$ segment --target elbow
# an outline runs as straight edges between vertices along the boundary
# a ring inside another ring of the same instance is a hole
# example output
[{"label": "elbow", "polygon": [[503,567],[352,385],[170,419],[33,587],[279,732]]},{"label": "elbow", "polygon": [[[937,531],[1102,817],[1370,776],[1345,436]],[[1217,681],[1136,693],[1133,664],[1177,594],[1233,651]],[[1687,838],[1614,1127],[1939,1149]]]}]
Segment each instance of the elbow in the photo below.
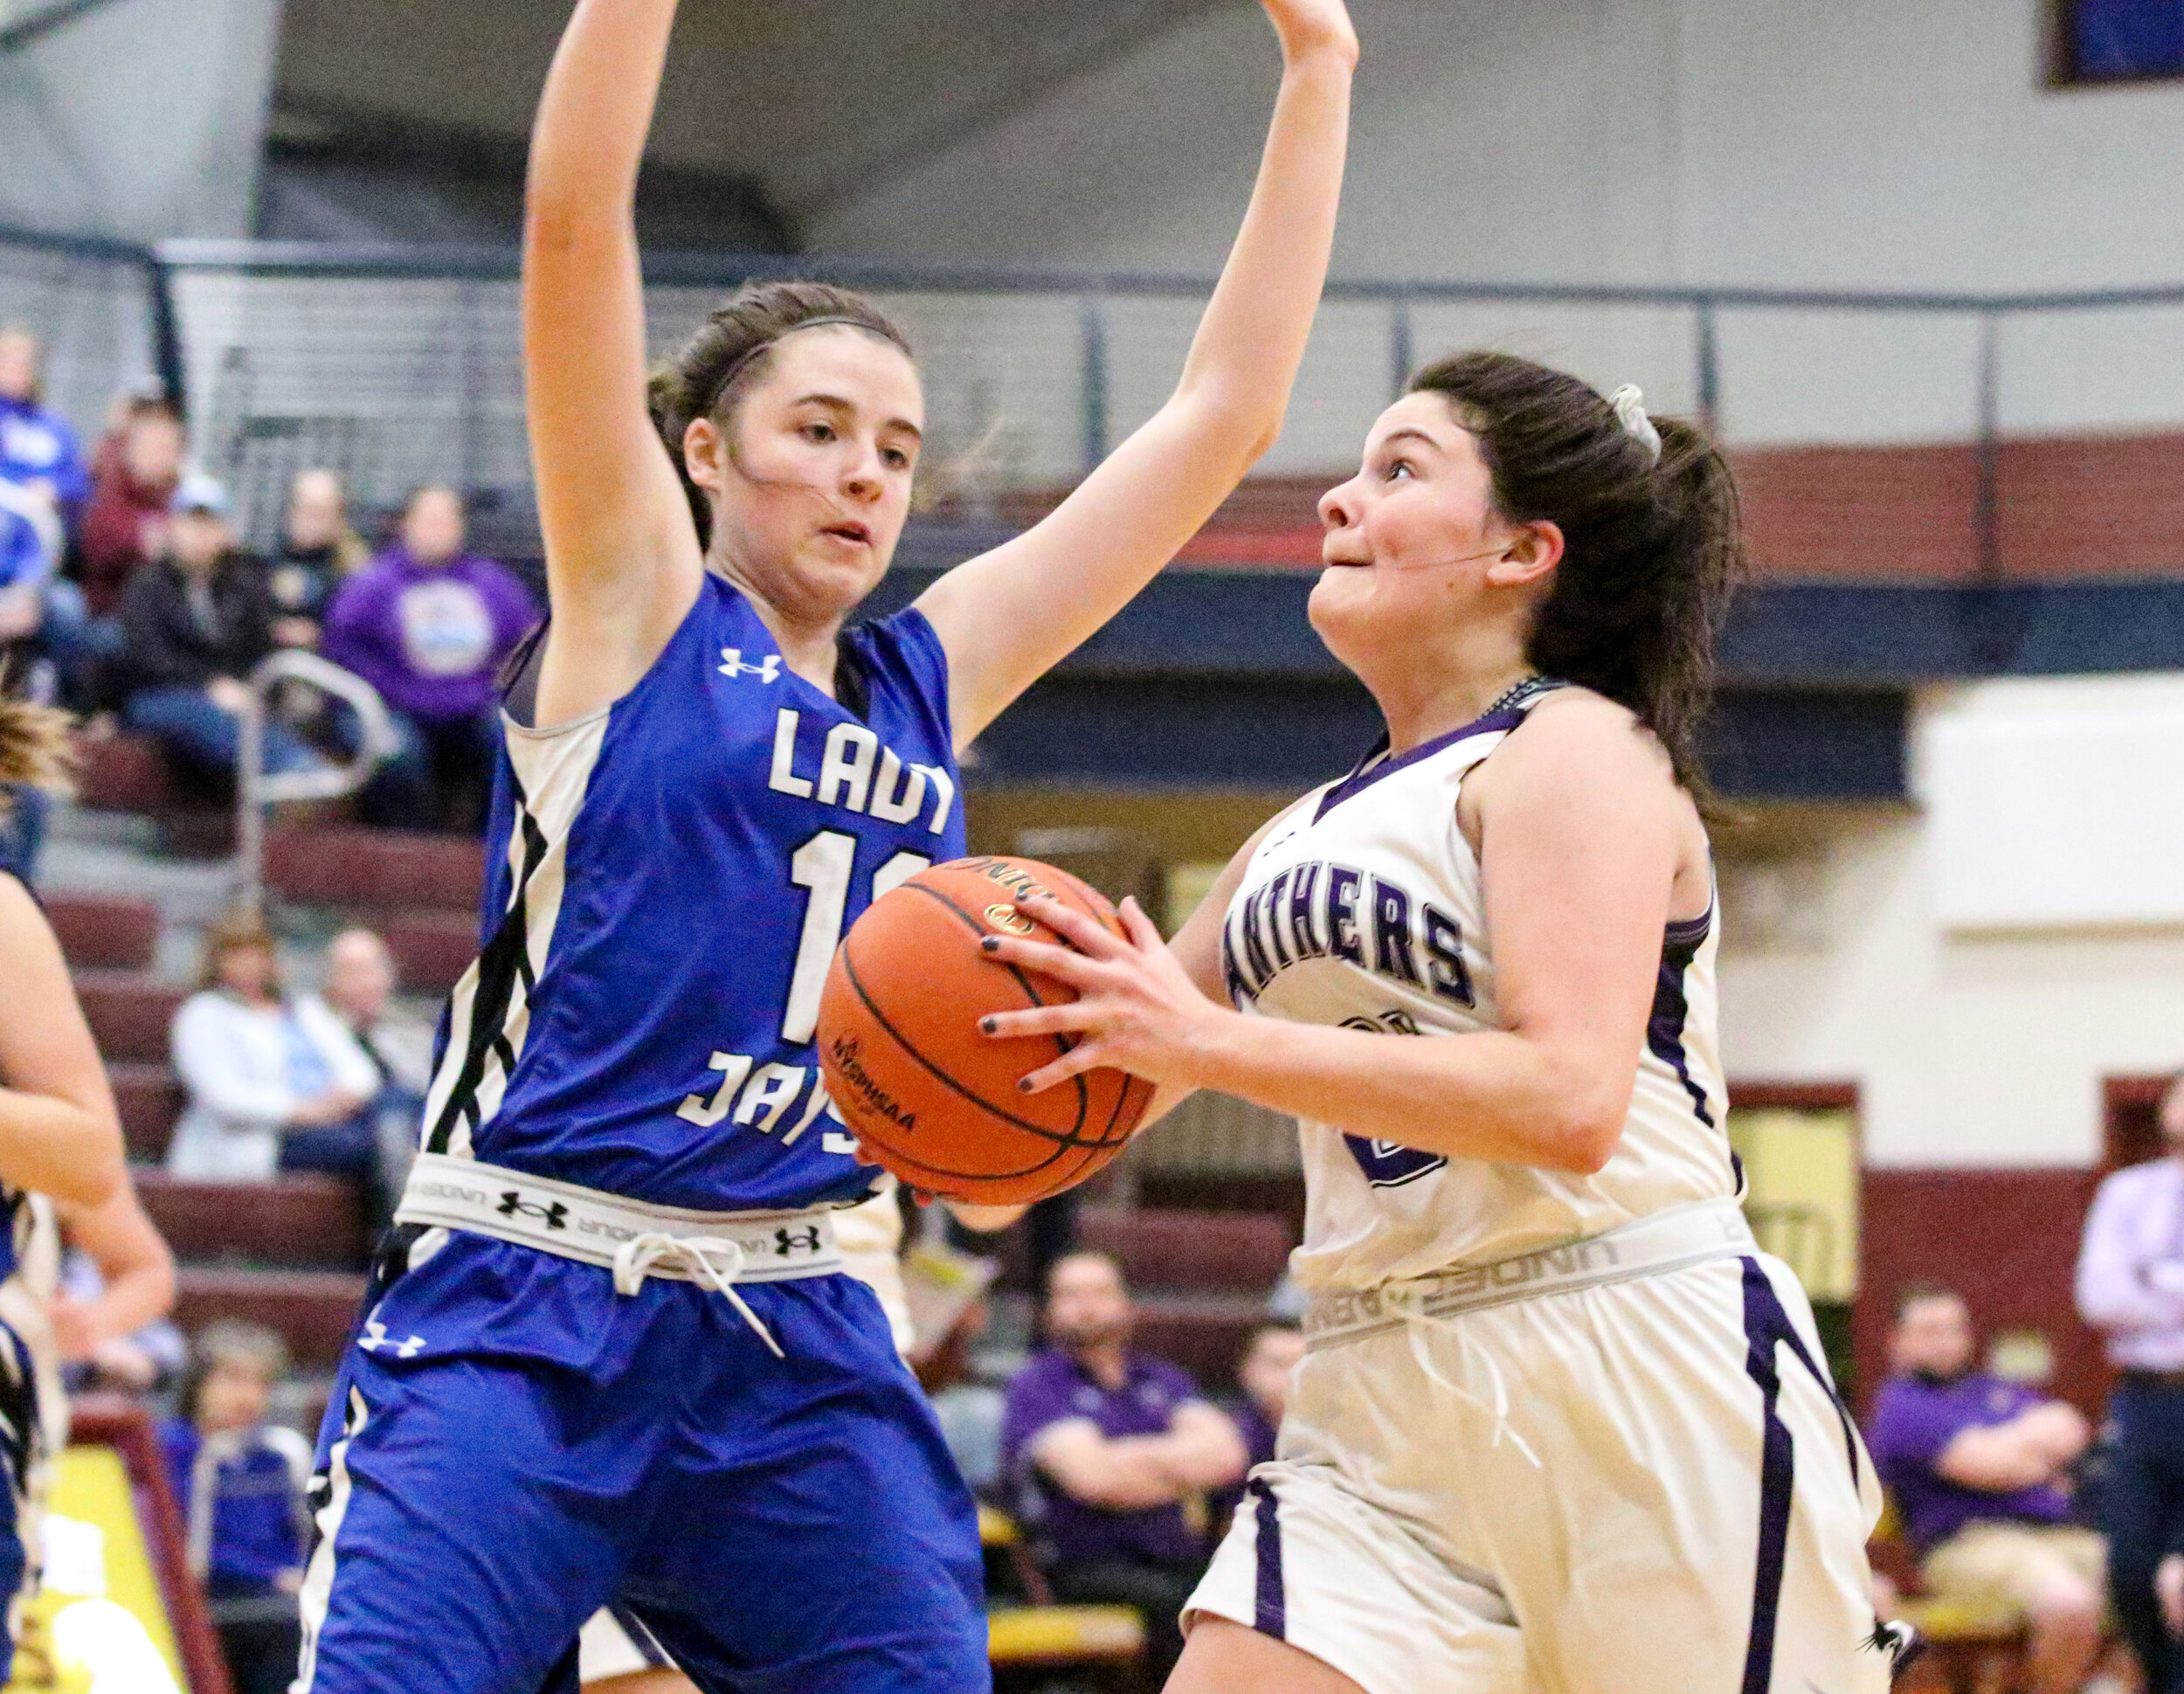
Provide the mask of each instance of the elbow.
[{"label": "elbow", "polygon": [[49,1179],[52,1198],[68,1206],[87,1211],[103,1206],[125,1186],[127,1179],[126,1151],[116,1116],[109,1110],[90,1112],[83,1144],[64,1171],[54,1172]]},{"label": "elbow", "polygon": [[1586,1177],[1597,1176],[1611,1160],[1619,1145],[1628,1120],[1628,1103],[1612,1110],[1601,1108],[1571,1110],[1559,1115],[1546,1130],[1545,1156],[1537,1162],[1544,1167],[1567,1174]]}]

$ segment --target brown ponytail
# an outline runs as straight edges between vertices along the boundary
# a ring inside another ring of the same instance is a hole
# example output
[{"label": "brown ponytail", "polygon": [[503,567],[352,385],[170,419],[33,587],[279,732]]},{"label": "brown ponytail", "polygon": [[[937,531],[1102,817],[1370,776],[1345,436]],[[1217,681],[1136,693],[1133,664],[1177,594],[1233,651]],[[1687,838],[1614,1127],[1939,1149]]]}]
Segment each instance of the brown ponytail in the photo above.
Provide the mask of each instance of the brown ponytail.
[{"label": "brown ponytail", "polygon": [[1707,792],[1696,740],[1713,694],[1714,643],[1744,557],[1737,490],[1725,460],[1703,430],[1681,420],[1655,417],[1661,455],[1624,425],[1607,400],[1578,378],[1509,355],[1478,351],[1445,360],[1418,375],[1412,390],[1444,395],[1472,434],[1491,476],[1494,508],[1511,522],[1552,521],[1563,530],[1566,550],[1528,639],[1527,659],[1544,674],[1589,688],[1628,707],[1665,745],[1680,784],[1702,799]]},{"label": "brown ponytail", "polygon": [[798,328],[821,322],[840,323],[867,332],[914,357],[908,338],[870,299],[855,292],[817,282],[771,282],[749,285],[713,313],[651,377],[647,390],[651,415],[681,480],[702,547],[709,546],[713,515],[708,498],[688,476],[682,443],[689,424],[708,416],[728,432],[739,402],[769,370],[773,343]]}]

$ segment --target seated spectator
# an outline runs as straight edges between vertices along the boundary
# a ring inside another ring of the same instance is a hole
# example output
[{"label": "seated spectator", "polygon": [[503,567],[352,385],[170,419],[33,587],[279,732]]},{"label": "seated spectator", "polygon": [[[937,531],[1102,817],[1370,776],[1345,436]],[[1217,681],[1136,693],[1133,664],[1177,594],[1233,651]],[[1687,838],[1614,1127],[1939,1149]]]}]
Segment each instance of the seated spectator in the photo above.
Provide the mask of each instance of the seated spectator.
[{"label": "seated spectator", "polygon": [[[329,944],[323,1002],[329,1013],[346,1028],[376,1070],[379,1086],[363,1111],[373,1129],[379,1194],[378,1221],[389,1220],[418,1146],[424,1102],[430,1082],[434,1032],[421,1020],[402,1013],[390,1004],[398,981],[394,960],[384,940],[370,929],[354,928],[339,933]],[[297,1137],[286,1143],[287,1169],[306,1168],[298,1163]]]},{"label": "seated spectator", "polygon": [[[47,604],[66,543],[60,516],[47,493],[0,477],[0,674],[14,669],[14,658],[43,645],[47,619]],[[24,691],[38,703],[52,703],[56,690],[52,681],[33,677]]]},{"label": "seated spectator", "polygon": [[117,616],[128,584],[140,567],[160,554],[165,543],[170,508],[182,480],[186,439],[182,422],[170,403],[161,398],[137,398],[128,404],[118,436],[102,456],[79,535],[82,591],[89,615],[99,621]]},{"label": "seated spectator", "polygon": [[91,486],[77,434],[66,418],[44,404],[44,348],[35,335],[24,327],[0,328],[0,481],[42,493],[65,521],[80,513]]},{"label": "seated spectator", "polygon": [[496,681],[499,667],[540,616],[529,591],[504,565],[463,552],[465,518],[460,496],[446,487],[426,487],[413,494],[404,512],[401,543],[342,584],[328,606],[322,645],[327,656],[374,684],[395,715],[402,748],[365,789],[363,805],[366,820],[391,827],[480,829],[500,733]]},{"label": "seated spectator", "polygon": [[295,1676],[301,1635],[297,1600],[311,1531],[305,1498],[311,1467],[311,1449],[298,1434],[266,1421],[273,1389],[287,1371],[287,1350],[279,1335],[259,1324],[225,1321],[209,1326],[196,1340],[176,1416],[159,1429],[171,1487],[184,1522],[189,1566],[202,1582],[237,1694],[283,1694]]},{"label": "seated spectator", "polygon": [[1135,1314],[1119,1266],[1105,1255],[1081,1251],[1058,1259],[1049,1276],[1045,1315],[1048,1346],[1008,1383],[1003,1435],[1003,1475],[1016,1492],[1019,1516],[1035,1539],[1057,1598],[1075,1603],[1119,1603],[1135,1607],[1145,1618],[1149,1668],[1158,1684],[1181,1654],[1179,1613],[1206,1564],[1210,1549],[1201,1506],[1206,1493],[1234,1483],[1244,1473],[1245,1444],[1227,1416],[1203,1400],[1184,1371],[1130,1347]]},{"label": "seated spectator", "polygon": [[2098,1653],[2104,1610],[2105,1548],[2102,1537],[2073,1523],[2069,1471],[2091,1439],[2086,1421],[2072,1407],[1973,1369],[1974,1341],[1969,1314],[1959,1296],[1937,1285],[1917,1285],[1899,1296],[1890,1341],[1891,1376],[1876,1400],[1869,1442],[1879,1475],[1897,1499],[1929,1591],[1940,1597],[2014,1602],[2025,1609],[2030,1628],[2026,1694],[2065,1694],[2078,1688]]},{"label": "seated spectator", "polygon": [[328,468],[299,471],[291,484],[280,551],[269,564],[268,591],[273,615],[273,637],[280,646],[314,650],[320,646],[325,607],[341,581],[367,563],[370,551],[348,522],[344,489],[337,474]]},{"label": "seated spectator", "polygon": [[359,1132],[356,1122],[377,1088],[377,1072],[346,1027],[315,998],[290,1001],[282,994],[273,939],[259,919],[237,913],[215,924],[207,936],[199,992],[184,1002],[174,1020],[173,1061],[188,1093],[188,1103],[169,1150],[168,1168],[180,1177],[234,1181],[267,1180],[281,1169],[328,1167],[345,1147],[352,1153],[346,1172],[370,1181],[376,1164],[376,1144],[368,1124]]},{"label": "seated spectator", "polygon": [[[124,693],[122,719],[131,729],[159,737],[171,755],[204,776],[232,776],[240,753],[241,716],[251,701],[246,679],[272,647],[262,572],[255,561],[236,551],[227,521],[227,495],[219,482],[193,474],[176,491],[164,555],[133,577],[122,605],[123,649],[117,666]],[[263,768],[276,772],[313,768],[319,760],[287,724],[269,718],[265,726]]]},{"label": "seated spectator", "polygon": [[1228,1412],[1244,1441],[1251,1467],[1274,1460],[1280,1427],[1285,1413],[1292,1379],[1306,1352],[1303,1332],[1293,1324],[1279,1323],[1264,1325],[1254,1334],[1237,1373],[1242,1393]]},{"label": "seated spectator", "polygon": [[63,1248],[50,1315],[65,1383],[72,1393],[102,1388],[134,1393],[162,1393],[180,1375],[186,1363],[186,1343],[168,1316],[174,1298],[175,1276],[171,1253],[142,1209],[133,1186],[128,1183],[96,1208],[60,1207],[59,1220]]}]

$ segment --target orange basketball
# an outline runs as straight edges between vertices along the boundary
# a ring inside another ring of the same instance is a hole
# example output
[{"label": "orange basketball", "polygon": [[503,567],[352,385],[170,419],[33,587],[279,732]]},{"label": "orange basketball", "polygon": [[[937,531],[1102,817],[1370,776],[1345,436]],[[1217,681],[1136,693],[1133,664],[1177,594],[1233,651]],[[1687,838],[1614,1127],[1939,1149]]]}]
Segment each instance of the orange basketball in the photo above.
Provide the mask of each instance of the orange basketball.
[{"label": "orange basketball", "polygon": [[1075,992],[1055,980],[985,955],[979,943],[991,933],[1059,943],[1054,932],[1014,911],[1019,895],[1047,893],[1123,934],[1113,905],[1069,874],[1029,860],[992,857],[954,861],[923,871],[875,902],[852,928],[833,964],[820,1004],[817,1041],[832,1100],[869,1156],[913,1186],[964,1202],[1000,1205],[1033,1201],[1063,1191],[1098,1171],[1125,1146],[1154,1092],[1151,1084],[1114,1068],[1097,1068],[1034,1096],[1019,1091],[1019,1080],[1069,1050],[1073,1036],[993,1039],[978,1031],[985,1014],[1074,999]]}]

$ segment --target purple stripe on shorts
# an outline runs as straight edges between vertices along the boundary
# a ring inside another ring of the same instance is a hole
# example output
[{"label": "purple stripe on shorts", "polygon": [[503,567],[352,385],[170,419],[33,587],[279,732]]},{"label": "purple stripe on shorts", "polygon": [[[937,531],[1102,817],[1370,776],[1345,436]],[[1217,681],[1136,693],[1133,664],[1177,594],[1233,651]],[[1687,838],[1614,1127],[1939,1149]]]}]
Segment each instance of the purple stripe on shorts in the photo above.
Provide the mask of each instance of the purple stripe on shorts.
[{"label": "purple stripe on shorts", "polygon": [[1256,1553],[1257,1566],[1254,1628],[1259,1632],[1277,1640],[1286,1640],[1286,1613],[1281,1538],[1276,1497],[1270,1485],[1255,1478],[1248,1483],[1248,1490],[1256,1501]]}]

